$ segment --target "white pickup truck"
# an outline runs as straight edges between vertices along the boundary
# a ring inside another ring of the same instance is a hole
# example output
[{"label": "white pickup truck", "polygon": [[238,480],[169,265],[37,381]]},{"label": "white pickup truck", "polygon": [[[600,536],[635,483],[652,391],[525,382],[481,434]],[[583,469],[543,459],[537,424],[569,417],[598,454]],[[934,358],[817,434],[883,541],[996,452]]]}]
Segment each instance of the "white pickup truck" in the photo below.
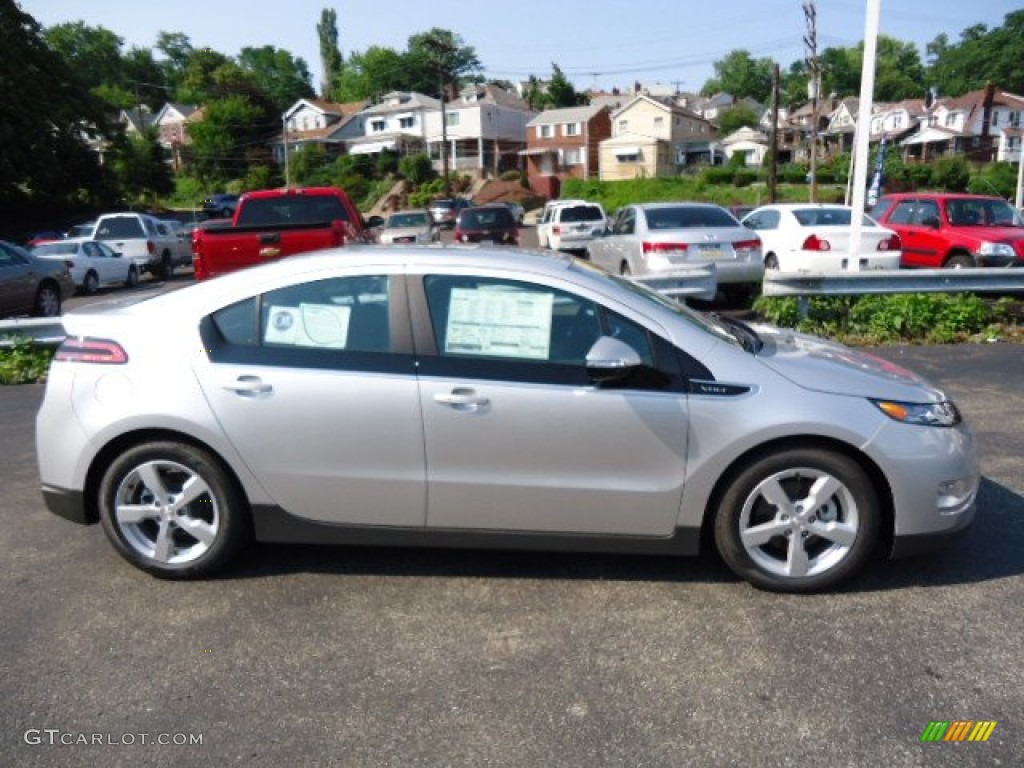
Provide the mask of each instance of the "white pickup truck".
[{"label": "white pickup truck", "polygon": [[114,250],[133,261],[141,272],[146,271],[166,279],[172,276],[175,267],[191,265],[191,252],[187,240],[170,229],[168,223],[148,214],[125,212],[105,214],[98,217],[92,237],[105,242]]}]

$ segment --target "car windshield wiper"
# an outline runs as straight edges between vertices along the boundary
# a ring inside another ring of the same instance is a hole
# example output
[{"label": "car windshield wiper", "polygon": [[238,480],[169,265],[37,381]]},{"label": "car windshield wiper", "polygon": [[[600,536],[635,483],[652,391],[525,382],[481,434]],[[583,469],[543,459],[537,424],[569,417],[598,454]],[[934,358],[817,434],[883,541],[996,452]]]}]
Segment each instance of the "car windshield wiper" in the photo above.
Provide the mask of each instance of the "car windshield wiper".
[{"label": "car windshield wiper", "polygon": [[763,341],[754,329],[743,321],[721,315],[718,313],[710,313],[712,318],[728,330],[728,332],[738,340],[744,349],[754,354],[758,353],[763,348]]}]

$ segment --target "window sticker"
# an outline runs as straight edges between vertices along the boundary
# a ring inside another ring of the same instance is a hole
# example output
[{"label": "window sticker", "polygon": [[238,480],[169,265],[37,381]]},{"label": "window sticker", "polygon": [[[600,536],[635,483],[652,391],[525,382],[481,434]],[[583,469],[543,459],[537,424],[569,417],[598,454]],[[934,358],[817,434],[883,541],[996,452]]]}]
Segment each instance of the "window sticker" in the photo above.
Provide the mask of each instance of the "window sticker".
[{"label": "window sticker", "polygon": [[346,349],[351,307],[319,304],[301,304],[297,307],[279,306],[270,306],[264,337],[265,343],[310,347]]},{"label": "window sticker", "polygon": [[554,294],[490,288],[453,288],[447,326],[445,353],[483,355],[529,359],[548,359],[550,351],[550,340]]}]

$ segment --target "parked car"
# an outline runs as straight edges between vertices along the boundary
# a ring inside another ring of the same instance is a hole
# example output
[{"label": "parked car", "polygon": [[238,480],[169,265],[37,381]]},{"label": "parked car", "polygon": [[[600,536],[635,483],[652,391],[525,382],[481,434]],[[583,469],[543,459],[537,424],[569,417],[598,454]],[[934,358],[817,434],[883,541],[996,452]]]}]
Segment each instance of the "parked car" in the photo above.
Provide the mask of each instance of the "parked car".
[{"label": "parked car", "polygon": [[433,218],[434,223],[442,227],[453,228],[459,213],[463,210],[473,206],[473,202],[465,198],[438,199],[430,203],[428,210]]},{"label": "parked car", "polygon": [[455,224],[454,241],[460,243],[488,243],[514,245],[518,243],[518,225],[509,210],[503,207],[485,207],[464,208],[459,214]]},{"label": "parked car", "polygon": [[93,239],[96,223],[94,220],[76,224],[71,226],[64,235],[64,239]]},{"label": "parked car", "polygon": [[511,249],[353,246],[269,263],[123,306],[69,312],[63,320],[68,336],[55,355],[35,426],[42,493],[50,511],[80,523],[100,522],[113,547],[130,563],[159,577],[203,577],[226,565],[251,535],[266,541],[529,548],[695,554],[711,539],[734,572],[763,588],[801,593],[831,587],[859,572],[880,548],[897,555],[955,536],[971,523],[980,476],[972,435],[949,396],[900,367],[826,340],[695,312],[641,286],[577,260]]},{"label": "parked car", "polygon": [[570,203],[553,207],[546,229],[545,238],[549,249],[577,253],[581,255],[585,254],[587,245],[593,238],[603,235],[607,225],[607,218],[603,207],[598,203]]},{"label": "parked car", "polygon": [[191,264],[191,255],[180,247],[178,238],[169,230],[166,223],[150,215],[131,212],[105,214],[98,217],[94,235],[95,239],[106,243],[132,261],[140,272],[149,272],[166,279],[172,276],[175,267]]},{"label": "parked car", "polygon": [[28,237],[24,246],[29,248],[39,244],[58,241],[63,238],[62,233],[54,230],[48,230],[33,233]]},{"label": "parked car", "polygon": [[524,223],[525,214],[525,210],[522,205],[512,201],[494,201],[492,202],[486,203],[486,206],[494,206],[505,207],[512,213],[513,217],[520,226]]},{"label": "parked car", "polygon": [[377,241],[383,244],[406,243],[419,243],[434,242],[439,240],[440,233],[429,212],[417,210],[393,212],[386,217],[383,227],[377,232]]},{"label": "parked car", "polygon": [[[833,271],[849,269],[852,222],[852,207],[834,204],[787,203],[762,206],[749,213],[742,221],[743,225],[757,233],[761,241],[765,268],[783,271]],[[863,215],[858,265],[860,269],[896,269],[900,268],[901,246],[899,237],[894,231],[882,227],[867,215]]]},{"label": "parked car", "polygon": [[760,239],[723,208],[712,204],[688,202],[633,204],[619,209],[613,217],[606,234],[591,241],[587,247],[588,258],[594,263],[616,273],[629,276],[674,276],[697,265],[715,264],[718,284],[731,294],[750,294],[759,287],[763,279],[764,266]]},{"label": "parked car", "polygon": [[0,316],[5,317],[29,314],[46,317],[60,316],[63,299],[74,292],[74,283],[67,264],[62,260],[41,259],[33,255],[27,250],[7,241],[0,241]]},{"label": "parked car", "polygon": [[95,293],[100,287],[119,286],[133,286],[139,281],[139,272],[137,266],[129,259],[111,249],[106,243],[91,240],[75,239],[42,244],[31,249],[32,254],[42,259],[50,259],[62,261],[68,266],[76,287],[82,292],[88,294]]},{"label": "parked car", "polygon": [[195,224],[188,225],[184,222],[173,219],[162,219],[160,223],[165,227],[168,234],[172,238],[173,259],[174,265],[183,265],[190,264],[192,260],[191,236]]},{"label": "parked car", "polygon": [[882,196],[870,212],[873,218],[899,235],[902,243],[902,267],[959,268],[981,266],[1024,266],[1024,222],[1012,204],[998,197],[952,193],[900,193]]},{"label": "parked car", "polygon": [[537,221],[536,230],[539,248],[550,248],[550,237],[553,220],[554,211],[559,207],[567,205],[573,205],[586,204],[588,201],[580,199],[557,199],[546,202]]},{"label": "parked car", "polygon": [[202,203],[202,211],[210,216],[224,218],[229,218],[233,216],[237,208],[240,197],[238,194],[218,193],[204,199]]}]

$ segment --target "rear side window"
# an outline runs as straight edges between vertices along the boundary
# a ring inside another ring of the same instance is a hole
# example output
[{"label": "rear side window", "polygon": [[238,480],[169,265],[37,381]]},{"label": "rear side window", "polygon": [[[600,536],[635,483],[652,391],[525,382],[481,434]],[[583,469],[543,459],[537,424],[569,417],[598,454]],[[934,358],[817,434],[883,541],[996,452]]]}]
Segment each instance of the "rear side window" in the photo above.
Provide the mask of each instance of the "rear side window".
[{"label": "rear side window", "polygon": [[102,221],[95,234],[95,239],[104,240],[144,238],[146,234],[139,219],[135,217],[113,217]]},{"label": "rear side window", "polygon": [[585,205],[581,206],[568,206],[561,209],[560,216],[560,220],[564,223],[599,221],[605,219],[602,209],[595,205]]}]

